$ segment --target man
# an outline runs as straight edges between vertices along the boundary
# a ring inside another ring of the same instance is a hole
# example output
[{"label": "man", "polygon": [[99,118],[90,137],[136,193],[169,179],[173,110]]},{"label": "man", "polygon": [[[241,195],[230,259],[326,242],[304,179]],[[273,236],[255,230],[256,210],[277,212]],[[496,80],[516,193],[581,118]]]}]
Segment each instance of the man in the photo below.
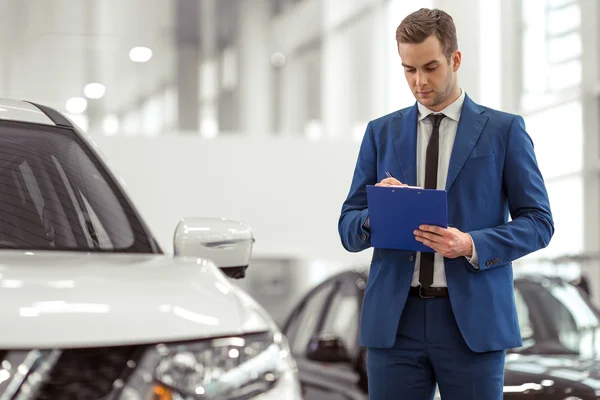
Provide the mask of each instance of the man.
[{"label": "man", "polygon": [[[422,225],[414,237],[434,250],[435,254],[374,248],[361,317],[360,344],[368,349],[367,364],[370,400],[391,399],[421,400],[433,398],[436,382],[444,400],[502,400],[505,350],[522,345],[514,298],[512,261],[549,245],[554,229],[546,188],[535,157],[533,145],[520,117],[477,105],[460,88],[457,77],[462,55],[458,50],[454,22],[448,14],[439,10],[421,9],[405,18],[397,29],[396,40],[406,79],[417,101],[415,105],[372,121],[368,125],[360,150],[350,190],[339,219],[339,232],[343,245],[348,251],[356,252],[371,248],[366,190],[367,185],[408,185],[447,190],[449,229]],[[508,211],[513,220],[508,223]]]}]

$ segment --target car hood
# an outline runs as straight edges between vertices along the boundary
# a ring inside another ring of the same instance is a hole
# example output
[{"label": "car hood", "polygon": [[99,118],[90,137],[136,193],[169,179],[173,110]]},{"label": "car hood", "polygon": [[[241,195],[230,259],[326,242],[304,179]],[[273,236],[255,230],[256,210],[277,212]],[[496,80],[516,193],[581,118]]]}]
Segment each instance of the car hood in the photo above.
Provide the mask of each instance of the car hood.
[{"label": "car hood", "polygon": [[513,392],[547,394],[582,395],[591,396],[589,398],[600,398],[600,360],[586,360],[570,355],[559,355],[555,356],[547,355],[527,355],[509,354],[506,359],[504,392]]},{"label": "car hood", "polygon": [[97,253],[53,252],[23,252],[3,249],[0,253],[0,319],[3,323],[0,338],[0,349],[17,349],[98,346],[168,342],[247,333],[267,330],[274,327],[274,323],[260,306],[235,285],[211,262],[204,260],[187,260],[165,255],[140,255]]}]

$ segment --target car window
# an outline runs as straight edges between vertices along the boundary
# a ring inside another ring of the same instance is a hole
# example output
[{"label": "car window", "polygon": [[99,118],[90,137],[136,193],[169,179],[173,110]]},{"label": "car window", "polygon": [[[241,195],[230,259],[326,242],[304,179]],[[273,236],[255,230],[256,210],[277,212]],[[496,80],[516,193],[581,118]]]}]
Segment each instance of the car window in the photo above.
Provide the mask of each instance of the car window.
[{"label": "car window", "polygon": [[3,122],[0,132],[0,248],[9,248],[43,250],[61,250],[153,252],[152,241],[132,207],[95,155],[75,133],[68,129]]},{"label": "car window", "polygon": [[92,207],[86,197],[81,191],[73,187],[59,161],[58,161],[54,155],[51,158],[57,170],[69,196],[70,202],[73,206],[74,210],[77,214],[77,219],[82,226],[88,226],[88,229],[83,229],[83,233],[86,239],[87,245],[91,247],[97,246],[103,249],[110,249],[114,247],[104,226]]},{"label": "car window", "polygon": [[360,314],[358,292],[355,282],[345,281],[338,287],[329,305],[321,331],[321,333],[333,334],[341,338],[349,352],[354,353],[358,350],[358,334]]},{"label": "car window", "polygon": [[519,323],[520,330],[524,348],[532,345],[535,343],[533,326],[530,315],[528,307],[519,289],[515,288],[515,300]]},{"label": "car window", "polygon": [[334,287],[333,282],[329,282],[315,290],[309,296],[299,307],[294,313],[292,318],[288,324],[285,332],[289,342],[292,353],[300,356],[304,356],[306,352],[308,344],[312,336],[314,335],[326,304]]},{"label": "car window", "polygon": [[564,283],[547,282],[520,285],[515,291],[520,326],[525,346],[526,338],[536,342],[556,341],[569,350],[581,353],[584,357],[582,352],[595,350],[593,345],[587,341],[592,339],[600,325],[600,319],[589,302],[582,296],[580,291],[575,286]]}]

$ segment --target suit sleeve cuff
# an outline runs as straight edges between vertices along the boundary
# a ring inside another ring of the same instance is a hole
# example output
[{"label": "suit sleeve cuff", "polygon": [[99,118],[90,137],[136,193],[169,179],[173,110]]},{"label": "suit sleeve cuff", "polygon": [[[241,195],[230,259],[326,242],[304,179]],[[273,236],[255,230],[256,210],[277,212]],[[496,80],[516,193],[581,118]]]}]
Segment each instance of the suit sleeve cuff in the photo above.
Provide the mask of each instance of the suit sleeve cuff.
[{"label": "suit sleeve cuff", "polygon": [[361,224],[361,232],[360,237],[362,242],[366,242],[370,237],[370,221],[368,213],[368,209],[365,209],[361,218],[365,221]]},{"label": "suit sleeve cuff", "polygon": [[471,257],[466,257],[467,261],[476,269],[479,269],[479,261],[475,244],[471,235],[469,234],[472,246],[472,253]]},{"label": "suit sleeve cuff", "polygon": [[363,229],[367,231],[370,231],[370,220],[368,214],[366,218],[366,219],[362,226],[363,226]]}]

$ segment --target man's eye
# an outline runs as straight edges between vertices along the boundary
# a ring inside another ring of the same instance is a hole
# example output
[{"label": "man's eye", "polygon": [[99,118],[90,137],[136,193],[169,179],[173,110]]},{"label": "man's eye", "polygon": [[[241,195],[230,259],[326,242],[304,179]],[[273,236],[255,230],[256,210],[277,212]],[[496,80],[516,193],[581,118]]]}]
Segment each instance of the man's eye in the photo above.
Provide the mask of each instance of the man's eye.
[{"label": "man's eye", "polygon": [[429,67],[428,66],[427,71],[431,72],[435,71],[437,67]]},{"label": "man's eye", "polygon": [[415,69],[406,69],[405,68],[406,72],[410,73],[414,73],[415,71]]}]

